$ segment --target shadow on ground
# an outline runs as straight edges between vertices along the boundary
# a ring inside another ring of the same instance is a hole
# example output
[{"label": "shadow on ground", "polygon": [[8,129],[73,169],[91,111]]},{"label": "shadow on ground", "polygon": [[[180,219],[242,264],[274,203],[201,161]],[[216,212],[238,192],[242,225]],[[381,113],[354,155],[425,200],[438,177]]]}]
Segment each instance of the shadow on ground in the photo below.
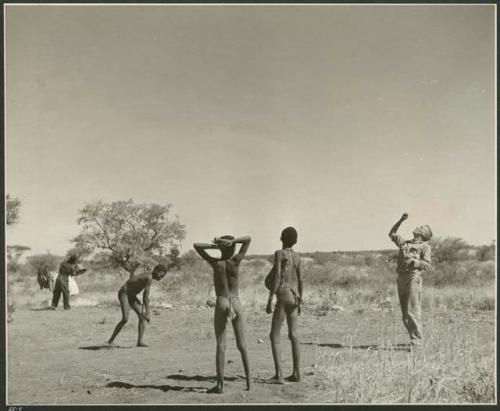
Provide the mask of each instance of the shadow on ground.
[{"label": "shadow on ground", "polygon": [[[218,377],[214,376],[209,376],[195,375],[191,376],[179,374],[171,374],[173,375],[169,375],[165,378],[184,381],[211,381],[216,382]],[[246,379],[242,376],[232,377],[226,377],[225,375],[224,380],[227,381],[235,381],[241,379]]]},{"label": "shadow on ground", "polygon": [[150,384],[140,385],[136,385],[124,382],[118,381],[114,381],[107,384],[106,387],[115,388],[121,388],[130,389],[134,388],[145,389],[155,389],[160,390],[164,392],[173,391],[196,392],[200,392],[204,393],[208,390],[203,387],[188,387],[182,386],[160,385],[154,385]]},{"label": "shadow on ground", "polygon": [[319,343],[305,342],[301,345],[312,345],[320,347],[338,348],[357,349],[370,349],[377,350],[400,351],[411,351],[411,345],[407,343],[385,346],[381,346],[376,344],[364,345],[347,345],[336,343]]},{"label": "shadow on ground", "polygon": [[101,349],[107,350],[116,349],[120,349],[133,348],[131,347],[125,347],[119,346],[113,345],[115,346],[105,345],[107,344],[103,345],[85,346],[79,347],[79,349],[84,350],[94,350],[92,351],[99,350],[103,350]]},{"label": "shadow on ground", "polygon": [[49,306],[45,306],[47,307],[31,308],[30,311],[50,311],[53,309]]}]

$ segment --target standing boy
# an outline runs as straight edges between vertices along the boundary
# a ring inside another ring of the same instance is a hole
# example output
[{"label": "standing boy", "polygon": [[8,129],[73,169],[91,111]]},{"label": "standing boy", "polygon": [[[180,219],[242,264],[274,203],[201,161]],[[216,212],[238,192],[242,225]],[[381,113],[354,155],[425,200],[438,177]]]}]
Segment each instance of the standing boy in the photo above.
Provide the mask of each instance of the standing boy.
[{"label": "standing boy", "polygon": [[[248,391],[251,387],[250,374],[247,351],[244,334],[244,313],[238,295],[239,266],[249,247],[251,240],[250,236],[236,238],[227,235],[219,238],[215,238],[212,244],[202,243],[195,243],[193,246],[200,256],[212,266],[214,274],[214,285],[217,298],[215,307],[214,324],[216,339],[216,360],[217,382],[216,386],[207,391],[211,393],[223,393],[224,385],[224,371],[226,340],[226,330],[227,320],[231,319],[238,349],[240,351],[245,372]],[[206,249],[221,249],[221,259],[214,258],[207,253]],[[237,242],[242,244],[237,255],[234,255]]]},{"label": "standing boy", "polygon": [[403,322],[408,331],[412,347],[423,345],[422,344],[421,305],[422,284],[421,273],[430,268],[431,262],[431,246],[427,243],[433,236],[431,229],[428,225],[418,226],[413,232],[414,239],[410,240],[405,240],[396,233],[402,223],[408,218],[408,214],[404,213],[400,219],[392,228],[389,233],[391,240],[400,248],[397,265],[398,278],[397,280],[399,297],[402,313]]},{"label": "standing boy", "polygon": [[292,382],[300,382],[300,358],[299,343],[297,329],[297,323],[302,297],[303,288],[300,257],[292,248],[297,243],[297,230],[293,227],[286,227],[281,234],[282,249],[276,251],[274,255],[273,280],[266,309],[266,313],[271,313],[273,296],[277,295],[277,300],[272,319],[272,323],[270,337],[275,369],[275,374],[271,379],[272,382],[283,384],[283,379],[281,365],[280,330],[282,325],[286,317],[288,328],[288,335],[291,342],[293,363],[293,372],[286,380]]},{"label": "standing boy", "polygon": [[[152,273],[145,273],[131,276],[120,289],[118,293],[118,299],[120,303],[122,314],[122,318],[116,326],[112,335],[108,341],[108,345],[112,345],[114,340],[123,327],[128,322],[130,306],[138,316],[138,336],[137,347],[148,347],[143,342],[143,337],[145,326],[145,321],[150,322],[150,313],[149,296],[151,284],[153,279],[160,281],[166,274],[168,269],[163,265],[160,264],[154,267]],[[144,289],[142,306],[137,296]]]}]

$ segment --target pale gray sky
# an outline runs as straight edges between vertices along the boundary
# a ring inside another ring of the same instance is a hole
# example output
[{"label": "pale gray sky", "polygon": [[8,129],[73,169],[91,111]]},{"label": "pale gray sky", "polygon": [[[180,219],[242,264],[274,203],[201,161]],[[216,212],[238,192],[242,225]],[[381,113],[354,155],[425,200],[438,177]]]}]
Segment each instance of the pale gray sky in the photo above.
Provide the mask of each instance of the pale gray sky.
[{"label": "pale gray sky", "polygon": [[68,240],[78,233],[77,213],[84,203],[95,199],[171,203],[188,230],[183,249],[219,234],[252,235],[251,253],[270,253],[279,246],[280,229],[292,224],[299,230],[299,251],[369,249],[392,248],[386,233],[404,210],[411,215],[401,232],[410,236],[415,225],[430,224],[437,236],[459,236],[473,244],[490,243],[496,236],[495,147],[495,7],[491,5],[238,6],[6,6],[6,40],[6,190],[23,201],[20,224],[7,230],[7,243],[28,245],[36,252],[64,253],[71,245]]}]

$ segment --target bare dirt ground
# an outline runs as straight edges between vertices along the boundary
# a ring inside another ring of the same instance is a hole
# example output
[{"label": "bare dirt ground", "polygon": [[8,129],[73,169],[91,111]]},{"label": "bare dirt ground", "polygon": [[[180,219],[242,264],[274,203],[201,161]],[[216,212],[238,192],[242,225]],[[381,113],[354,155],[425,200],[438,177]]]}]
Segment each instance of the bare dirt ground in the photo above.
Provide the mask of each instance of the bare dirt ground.
[{"label": "bare dirt ground", "polygon": [[[221,395],[207,394],[206,390],[215,384],[215,341],[212,323],[214,310],[207,308],[175,307],[171,309],[154,308],[150,327],[146,328],[145,338],[148,348],[135,348],[137,320],[132,312],[130,320],[116,340],[117,348],[106,348],[105,344],[120,316],[119,306],[109,307],[74,307],[69,311],[20,308],[14,314],[14,322],[8,325],[8,403],[21,405],[36,404],[161,404],[246,403],[317,403],[328,397],[317,365],[326,354],[350,350],[365,351],[371,349],[392,360],[409,356],[404,344],[408,342],[398,311],[362,312],[331,312],[322,313],[305,310],[300,319],[301,358],[303,382],[280,385],[269,384],[264,381],[273,375],[272,358],[268,336],[271,318],[262,311],[247,308],[247,342],[251,363],[254,385],[252,391],[246,393],[241,361],[231,328],[229,329],[226,356],[226,392]],[[446,335],[450,328],[459,325],[475,336],[485,350],[491,350],[492,365],[494,360],[494,312],[461,313],[445,311],[440,313],[425,313],[424,330],[430,330],[442,337],[443,344],[447,344]],[[291,352],[285,324],[282,330],[282,355],[285,376],[291,373]]]}]

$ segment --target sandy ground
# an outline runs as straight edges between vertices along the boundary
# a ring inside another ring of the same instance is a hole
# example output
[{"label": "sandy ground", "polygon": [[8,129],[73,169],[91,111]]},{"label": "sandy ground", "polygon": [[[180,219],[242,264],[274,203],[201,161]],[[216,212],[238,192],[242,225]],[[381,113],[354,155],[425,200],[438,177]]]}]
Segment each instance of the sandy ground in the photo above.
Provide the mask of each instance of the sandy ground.
[{"label": "sandy ground", "polygon": [[[117,348],[109,349],[104,346],[120,316],[119,306],[113,307],[73,307],[70,311],[21,308],[14,313],[14,322],[8,325],[8,403],[21,405],[36,404],[145,404],[260,403],[314,403],[322,387],[314,368],[322,350],[344,350],[346,342],[361,349],[371,345],[403,344],[408,342],[398,311],[364,312],[332,312],[322,313],[305,311],[300,318],[301,359],[303,382],[281,385],[269,384],[264,381],[273,375],[272,358],[268,336],[271,318],[262,311],[247,309],[247,342],[251,363],[254,385],[250,393],[244,390],[243,368],[231,328],[228,334],[226,357],[226,392],[221,395],[207,394],[206,390],[215,384],[215,340],[213,330],[213,309],[207,308],[175,307],[171,309],[154,308],[150,327],[146,328],[145,338],[148,348],[135,348],[137,320],[131,311],[131,319],[116,340]],[[471,324],[486,343],[494,345],[494,312],[470,314]],[[291,352],[285,324],[282,333],[283,367],[285,376],[291,373]],[[423,327],[441,327],[453,320],[453,312],[428,316]],[[391,341],[380,341],[380,335],[390,335]],[[394,355],[407,356],[406,350],[398,350]]]}]

